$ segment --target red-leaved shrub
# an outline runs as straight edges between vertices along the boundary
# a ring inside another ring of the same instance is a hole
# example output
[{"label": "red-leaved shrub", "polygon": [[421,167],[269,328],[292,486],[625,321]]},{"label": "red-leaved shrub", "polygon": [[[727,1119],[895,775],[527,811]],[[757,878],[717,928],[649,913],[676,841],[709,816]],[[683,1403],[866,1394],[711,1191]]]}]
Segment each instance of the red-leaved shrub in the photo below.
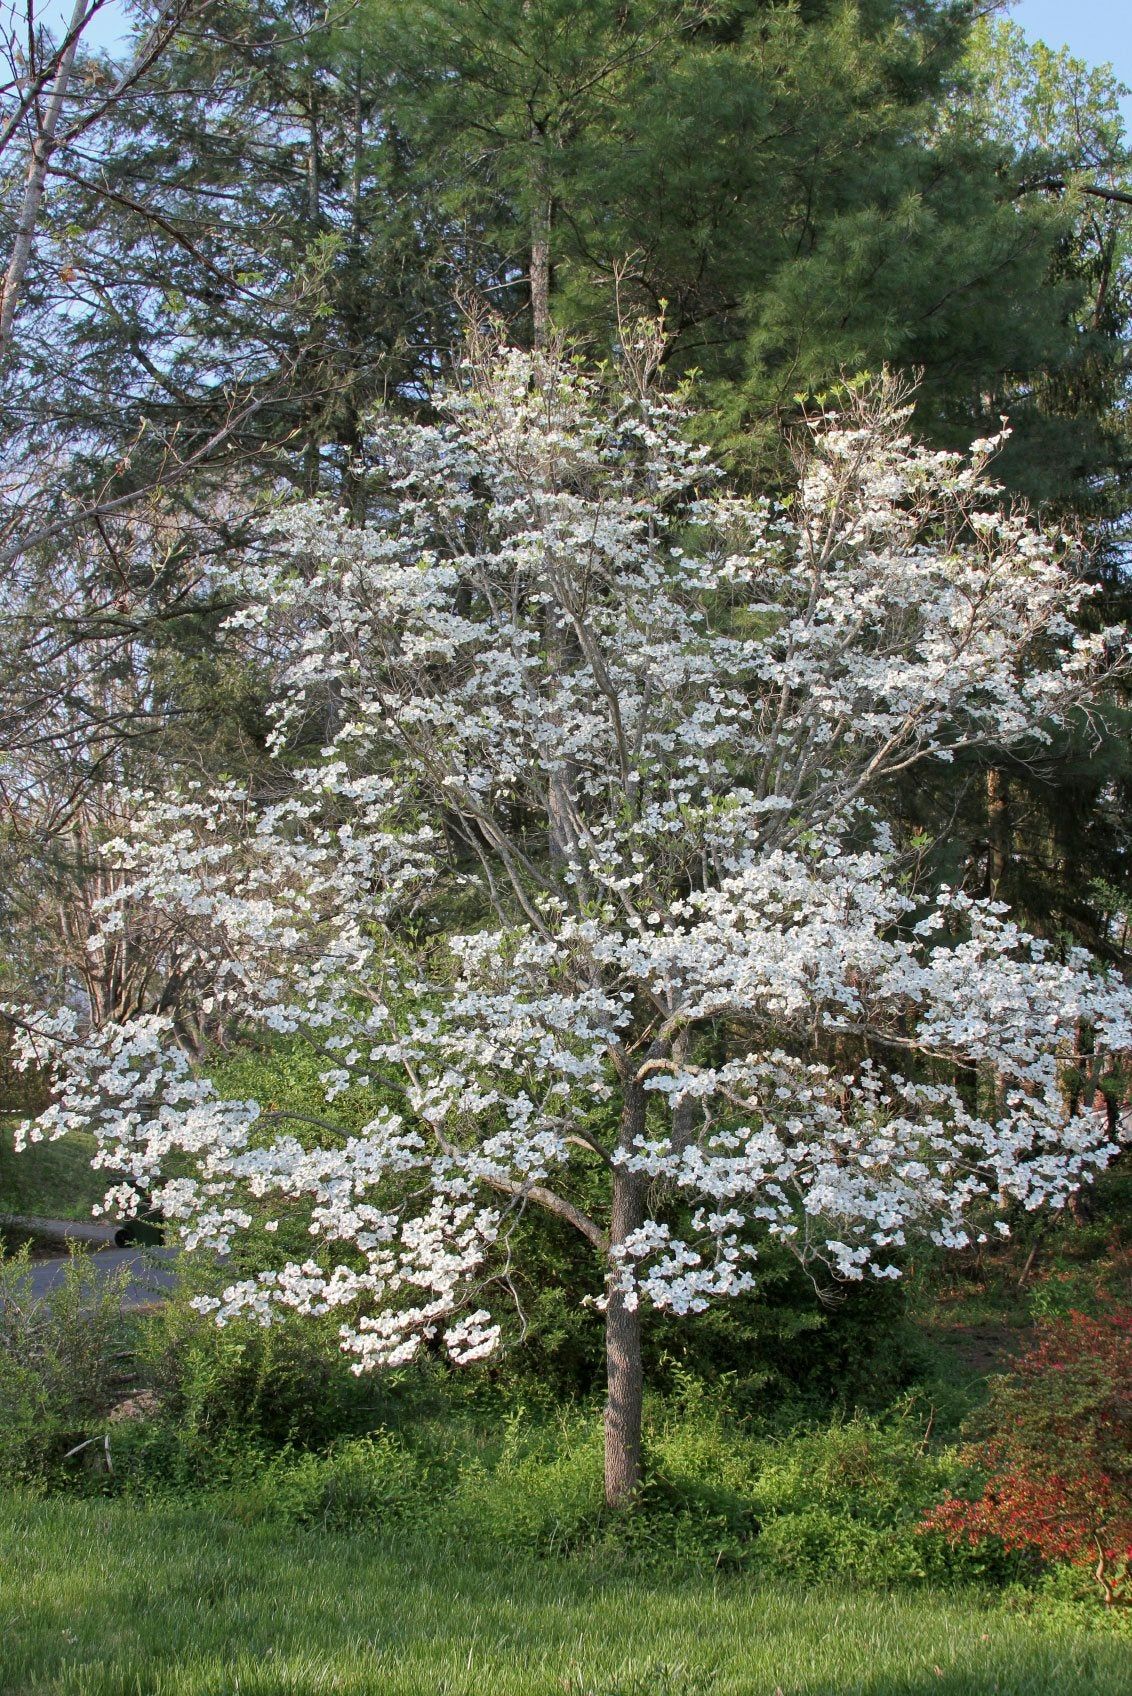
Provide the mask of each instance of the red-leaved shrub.
[{"label": "red-leaved shrub", "polygon": [[924,1528],[941,1532],[951,1540],[975,1543],[993,1535],[1010,1549],[1030,1548],[1049,1562],[1061,1561],[1090,1568],[1107,1605],[1132,1600],[1132,1312],[1117,1309],[1098,1319],[1077,1313],[1043,1323],[1036,1345],[1014,1362],[1012,1372],[994,1381],[989,1405],[988,1438],[964,1450],[964,1457],[986,1477],[983,1492],[976,1500],[949,1498],[926,1518]]}]

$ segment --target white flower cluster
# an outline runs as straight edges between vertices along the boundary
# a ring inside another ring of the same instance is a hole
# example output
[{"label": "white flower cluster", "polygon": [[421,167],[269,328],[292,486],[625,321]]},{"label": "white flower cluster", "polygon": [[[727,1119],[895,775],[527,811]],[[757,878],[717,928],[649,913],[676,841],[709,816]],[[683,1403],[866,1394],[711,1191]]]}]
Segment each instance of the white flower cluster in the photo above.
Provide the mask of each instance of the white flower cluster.
[{"label": "white flower cluster", "polygon": [[[1081,595],[1046,534],[1004,509],[983,477],[987,443],[969,461],[912,444],[900,398],[887,387],[817,431],[789,510],[726,495],[675,404],[614,396],[572,362],[511,352],[449,400],[435,426],[382,421],[372,443],[376,517],[361,527],[317,504],[288,514],[284,563],[267,550],[241,577],[239,627],[276,668],[278,789],[270,800],[230,784],[152,799],[116,852],[122,879],[103,916],[110,936],[129,905],[161,914],[204,1020],[305,1037],[325,1053],[325,1113],[285,1129],[251,1103],[222,1100],[157,1016],[95,1030],[21,1009],[26,1057],[54,1060],[58,1098],[29,1136],[95,1127],[100,1158],[184,1226],[185,1242],[223,1250],[257,1207],[309,1224],[312,1254],[229,1288],[216,1314],[341,1311],[343,1345],[362,1367],[408,1360],[424,1339],[476,1360],[499,1340],[486,1292],[504,1287],[517,1214],[537,1205],[578,1228],[606,1264],[609,1298],[690,1312],[751,1287],[760,1233],[849,1278],[892,1275],[909,1230],[963,1244],[975,1204],[1058,1205],[1113,1152],[1097,1116],[1071,1113],[1060,1079],[1087,1039],[1090,1066],[1132,1047],[1129,993],[1079,954],[1056,958],[989,903],[910,887],[896,840],[871,808],[893,776],[965,748],[1039,742],[1116,664],[1113,632],[1082,634],[1072,617]],[[633,1207],[591,1217],[574,1175],[597,1167]],[[289,759],[290,739],[318,713],[329,728],[320,759]],[[359,1132],[340,1128],[333,1103],[366,1091],[381,1105]]]}]

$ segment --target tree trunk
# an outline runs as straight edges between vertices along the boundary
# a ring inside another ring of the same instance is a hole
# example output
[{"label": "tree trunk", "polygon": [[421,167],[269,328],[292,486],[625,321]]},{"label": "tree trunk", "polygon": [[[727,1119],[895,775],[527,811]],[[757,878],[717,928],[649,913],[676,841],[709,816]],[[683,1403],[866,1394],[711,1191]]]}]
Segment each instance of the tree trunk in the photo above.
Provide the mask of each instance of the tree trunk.
[{"label": "tree trunk", "polygon": [[[686,1099],[672,1109],[671,1136],[671,1147],[675,1154],[682,1154],[695,1139],[697,1124],[697,1111],[694,1099]],[[690,1032],[686,1029],[677,1034],[672,1043],[672,1058],[679,1067],[687,1063],[690,1046]]]},{"label": "tree trunk", "polygon": [[986,893],[989,898],[997,899],[1004,874],[1008,868],[1011,848],[1011,833],[1005,773],[992,767],[986,774],[987,831],[988,835]]},{"label": "tree trunk", "polygon": [[312,77],[308,98],[307,208],[308,223],[316,229],[321,225],[321,160],[320,107],[318,86]]},{"label": "tree trunk", "polygon": [[540,351],[548,346],[550,323],[549,301],[550,289],[550,246],[549,235],[550,221],[548,207],[538,207],[532,219],[532,232],[530,282],[533,346]]},{"label": "tree trunk", "polygon": [[6,351],[11,339],[16,312],[33,244],[36,226],[59,121],[70,83],[88,0],[76,0],[68,32],[73,38],[60,59],[48,101],[32,144],[30,160],[10,258],[0,291],[0,354]]},{"label": "tree trunk", "polygon": [[[627,1296],[616,1288],[611,1271],[606,1318],[607,1401],[605,1415],[605,1498],[608,1506],[618,1508],[629,1504],[641,1482],[643,1379],[640,1313],[635,1294]],[[614,1167],[610,1246],[614,1249],[644,1222],[644,1186],[639,1176]],[[622,1122],[621,1147],[631,1146],[633,1138],[644,1130],[645,1096],[639,1084],[628,1084]]]},{"label": "tree trunk", "polygon": [[532,344],[537,351],[548,347],[550,330],[551,250],[551,230],[553,211],[545,153],[547,141],[541,126],[532,125],[531,138],[533,152],[532,169],[532,188],[533,200],[531,213],[529,282],[532,323]]},{"label": "tree trunk", "polygon": [[[578,767],[576,760],[566,759],[549,772],[547,806],[549,855],[553,868],[560,872],[573,860],[577,859],[577,836],[574,819]],[[556,595],[547,609],[545,632],[548,676],[556,687],[577,659],[576,644],[572,642],[563,614],[560,622]],[[553,723],[559,722],[555,713]]]}]

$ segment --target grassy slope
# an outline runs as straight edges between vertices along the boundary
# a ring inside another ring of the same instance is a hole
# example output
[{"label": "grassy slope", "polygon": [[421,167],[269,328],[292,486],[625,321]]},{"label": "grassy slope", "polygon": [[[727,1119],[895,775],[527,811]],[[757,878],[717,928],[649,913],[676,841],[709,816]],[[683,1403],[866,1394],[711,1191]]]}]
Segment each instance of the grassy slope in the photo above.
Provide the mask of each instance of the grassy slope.
[{"label": "grassy slope", "polygon": [[58,1141],[36,1144],[17,1156],[12,1149],[12,1133],[16,1118],[0,1114],[0,1221],[5,1214],[36,1215],[65,1219],[90,1219],[92,1205],[102,1199],[109,1181],[105,1173],[92,1171],[90,1161],[96,1147],[94,1136],[72,1135]]},{"label": "grassy slope", "polygon": [[1020,1696],[1115,1696],[1129,1687],[1132,1658],[1127,1643],[1105,1634],[1050,1633],[969,1596],[792,1592],[686,1573],[668,1580],[635,1572],[505,1558],[486,1566],[441,1545],[401,1547],[222,1521],[200,1506],[182,1507],[0,1499],[0,1691],[24,1696],[318,1696],[688,1696]]}]

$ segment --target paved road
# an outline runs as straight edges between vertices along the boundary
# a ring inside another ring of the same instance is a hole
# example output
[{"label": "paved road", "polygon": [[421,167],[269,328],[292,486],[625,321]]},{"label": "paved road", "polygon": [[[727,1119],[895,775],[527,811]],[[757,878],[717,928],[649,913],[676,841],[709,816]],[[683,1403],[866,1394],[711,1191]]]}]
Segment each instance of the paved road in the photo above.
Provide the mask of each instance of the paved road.
[{"label": "paved road", "polygon": [[0,1223],[47,1238],[83,1242],[97,1246],[112,1246],[118,1225],[114,1223],[101,1223],[92,1219],[68,1220],[36,1216],[28,1216],[3,1212],[0,1216]]},{"label": "paved road", "polygon": [[[81,1244],[91,1250],[88,1258],[91,1269],[101,1278],[125,1268],[129,1276],[122,1304],[130,1308],[143,1307],[161,1299],[163,1293],[173,1285],[174,1276],[171,1264],[175,1250],[150,1247],[113,1247],[116,1225],[85,1221],[73,1221],[24,1216],[4,1215],[4,1222],[36,1233],[39,1237]],[[30,1295],[35,1299],[45,1298],[62,1283],[70,1257],[59,1254],[32,1261],[26,1281]]]},{"label": "paved road", "polygon": [[[161,1300],[163,1293],[175,1283],[171,1263],[174,1251],[167,1249],[108,1248],[96,1251],[89,1256],[88,1265],[100,1276],[107,1276],[122,1268],[128,1269],[129,1277],[122,1304],[130,1309],[145,1306]],[[67,1257],[53,1257],[33,1262],[30,1266],[27,1281],[31,1295],[38,1300],[48,1296],[62,1281],[69,1263]]]}]

